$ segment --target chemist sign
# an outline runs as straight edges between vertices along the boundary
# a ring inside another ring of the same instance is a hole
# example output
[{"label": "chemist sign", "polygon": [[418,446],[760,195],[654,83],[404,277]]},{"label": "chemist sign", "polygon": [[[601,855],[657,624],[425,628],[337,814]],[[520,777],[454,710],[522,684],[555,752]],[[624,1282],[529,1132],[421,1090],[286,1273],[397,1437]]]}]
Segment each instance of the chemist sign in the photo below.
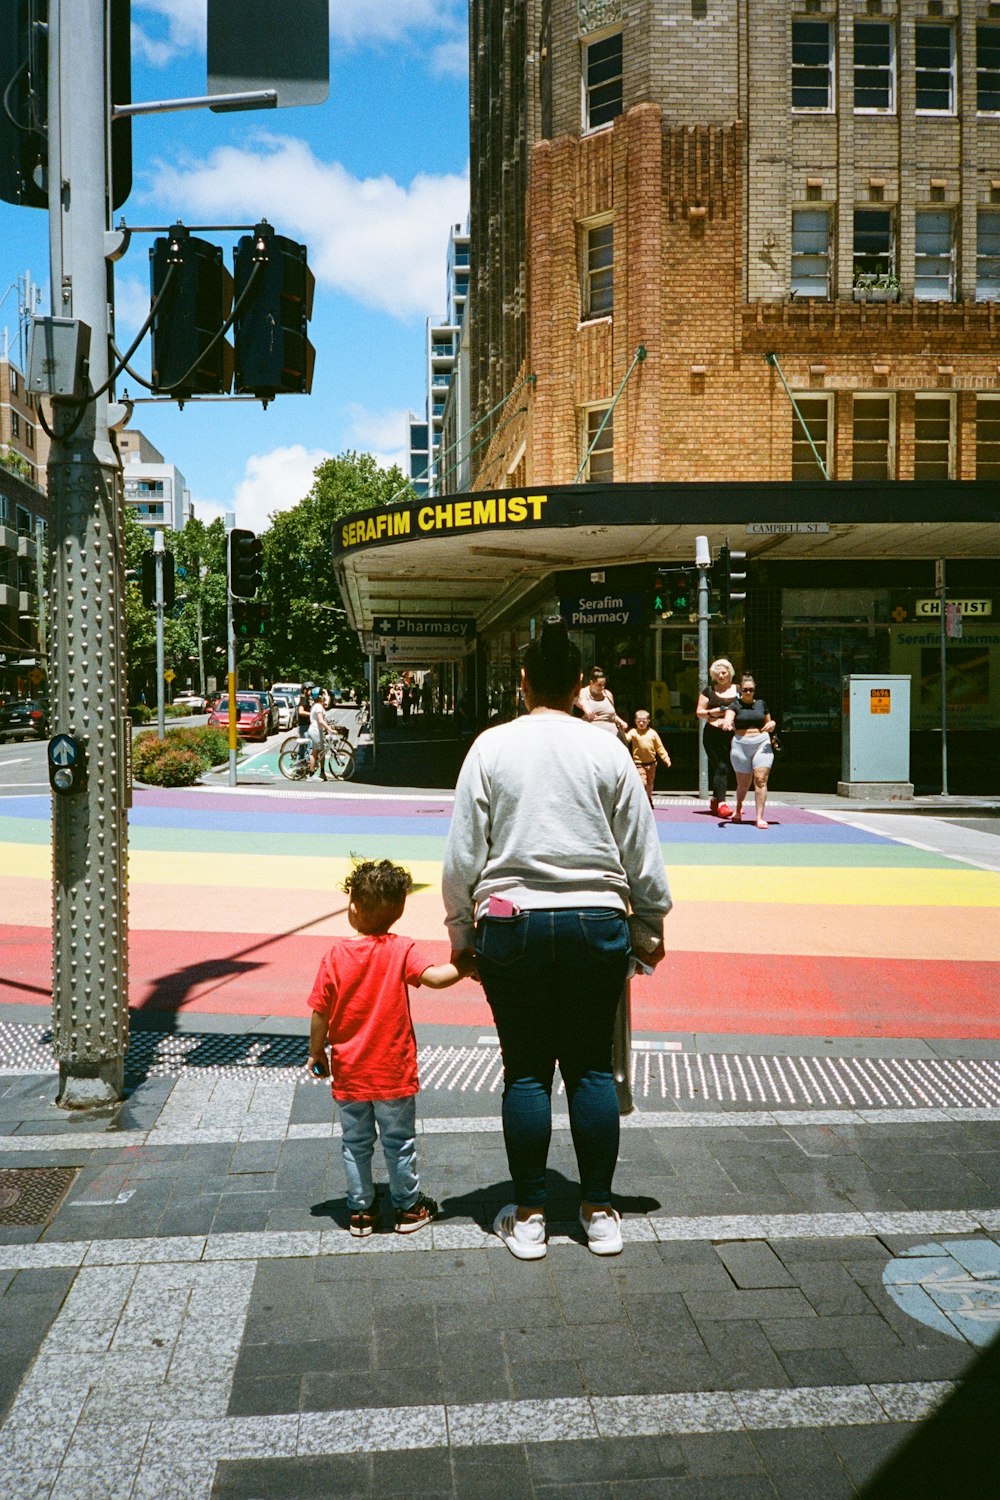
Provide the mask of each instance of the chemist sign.
[{"label": "chemist sign", "polygon": [[594,589],[591,593],[560,599],[560,611],[571,629],[582,629],[605,625],[621,626],[641,624],[643,615],[643,595],[628,593],[618,594]]}]

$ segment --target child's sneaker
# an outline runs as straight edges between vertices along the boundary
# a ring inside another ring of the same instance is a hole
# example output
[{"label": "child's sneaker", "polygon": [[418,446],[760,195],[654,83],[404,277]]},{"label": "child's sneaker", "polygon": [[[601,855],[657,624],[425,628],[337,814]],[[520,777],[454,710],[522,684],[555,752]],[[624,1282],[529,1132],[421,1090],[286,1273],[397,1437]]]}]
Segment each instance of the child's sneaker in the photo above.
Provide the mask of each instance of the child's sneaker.
[{"label": "child's sneaker", "polygon": [[545,1218],[540,1211],[531,1215],[525,1222],[517,1219],[517,1204],[509,1204],[503,1208],[494,1220],[493,1230],[514,1256],[523,1260],[532,1260],[544,1257],[547,1251]]},{"label": "child's sneaker", "polygon": [[612,1255],[620,1253],[624,1249],[620,1226],[620,1215],[611,1207],[607,1211],[595,1210],[587,1221],[581,1208],[580,1222],[587,1235],[588,1247],[592,1253],[599,1255]]},{"label": "child's sneaker", "polygon": [[350,1212],[349,1231],[353,1237],[367,1237],[373,1234],[379,1227],[379,1210],[377,1200],[367,1210],[355,1211]]},{"label": "child's sneaker", "polygon": [[438,1204],[432,1199],[423,1194],[407,1209],[396,1211],[396,1233],[408,1233],[416,1231],[430,1224],[438,1214]]}]

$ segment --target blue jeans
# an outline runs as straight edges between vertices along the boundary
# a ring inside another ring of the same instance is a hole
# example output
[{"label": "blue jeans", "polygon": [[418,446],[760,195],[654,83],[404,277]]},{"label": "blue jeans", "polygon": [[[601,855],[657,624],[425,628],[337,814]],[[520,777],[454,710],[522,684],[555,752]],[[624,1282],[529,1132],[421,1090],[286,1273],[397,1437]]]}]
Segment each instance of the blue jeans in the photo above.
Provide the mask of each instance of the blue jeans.
[{"label": "blue jeans", "polygon": [[396,1209],[404,1210],[413,1206],[420,1194],[416,1157],[415,1130],[415,1094],[387,1101],[337,1102],[342,1128],[342,1149],[347,1187],[347,1202],[351,1212],[368,1211],[376,1198],[371,1166],[376,1138],[376,1124],[388,1171],[391,1200]]},{"label": "blue jeans", "polygon": [[619,1109],[612,1073],[612,1041],[615,1012],[625,983],[630,946],[626,916],[619,910],[600,908],[527,910],[512,918],[485,918],[478,924],[476,946],[479,973],[494,1016],[504,1063],[503,1126],[508,1159],[518,1205],[542,1208],[546,1200],[545,1171],[551,1132],[551,1092],[555,1066],[558,1061],[568,1098],[572,1136],[578,1164],[583,1202],[608,1206],[619,1143]]}]

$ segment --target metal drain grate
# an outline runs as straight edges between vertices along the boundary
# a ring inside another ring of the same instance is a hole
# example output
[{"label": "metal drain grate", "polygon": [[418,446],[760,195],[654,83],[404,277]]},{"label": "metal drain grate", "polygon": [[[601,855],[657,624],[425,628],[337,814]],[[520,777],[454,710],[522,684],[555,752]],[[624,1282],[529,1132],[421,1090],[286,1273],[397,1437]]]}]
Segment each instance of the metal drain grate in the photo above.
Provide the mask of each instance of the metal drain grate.
[{"label": "metal drain grate", "polygon": [[19,1226],[38,1226],[46,1223],[56,1210],[75,1179],[78,1168],[54,1168],[0,1169],[0,1225]]},{"label": "metal drain grate", "polygon": [[[648,1043],[632,1052],[632,1090],[637,1100],[768,1108],[1000,1108],[1000,1058],[854,1057],[657,1050]],[[246,1077],[248,1073],[300,1081],[307,1056],[307,1038],[300,1036],[136,1031],[131,1038],[125,1076],[130,1087],[145,1079],[199,1071],[222,1077]],[[423,1046],[418,1050],[421,1085],[424,1090],[491,1095],[502,1089],[502,1066],[496,1044]],[[50,1031],[43,1027],[3,1022],[0,1026],[0,1069],[49,1073],[53,1068]]]}]

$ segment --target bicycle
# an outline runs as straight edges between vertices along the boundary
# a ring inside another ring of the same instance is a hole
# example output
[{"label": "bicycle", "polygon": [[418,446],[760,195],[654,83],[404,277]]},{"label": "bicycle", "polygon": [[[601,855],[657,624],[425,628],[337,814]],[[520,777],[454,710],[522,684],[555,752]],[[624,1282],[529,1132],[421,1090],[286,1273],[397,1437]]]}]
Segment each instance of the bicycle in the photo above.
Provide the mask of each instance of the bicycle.
[{"label": "bicycle", "polygon": [[352,779],[356,767],[355,752],[349,741],[347,729],[336,724],[331,734],[325,734],[314,766],[312,740],[293,734],[283,741],[279,749],[278,762],[279,770],[286,779],[296,781],[308,779],[314,770],[328,773],[340,780]]}]

